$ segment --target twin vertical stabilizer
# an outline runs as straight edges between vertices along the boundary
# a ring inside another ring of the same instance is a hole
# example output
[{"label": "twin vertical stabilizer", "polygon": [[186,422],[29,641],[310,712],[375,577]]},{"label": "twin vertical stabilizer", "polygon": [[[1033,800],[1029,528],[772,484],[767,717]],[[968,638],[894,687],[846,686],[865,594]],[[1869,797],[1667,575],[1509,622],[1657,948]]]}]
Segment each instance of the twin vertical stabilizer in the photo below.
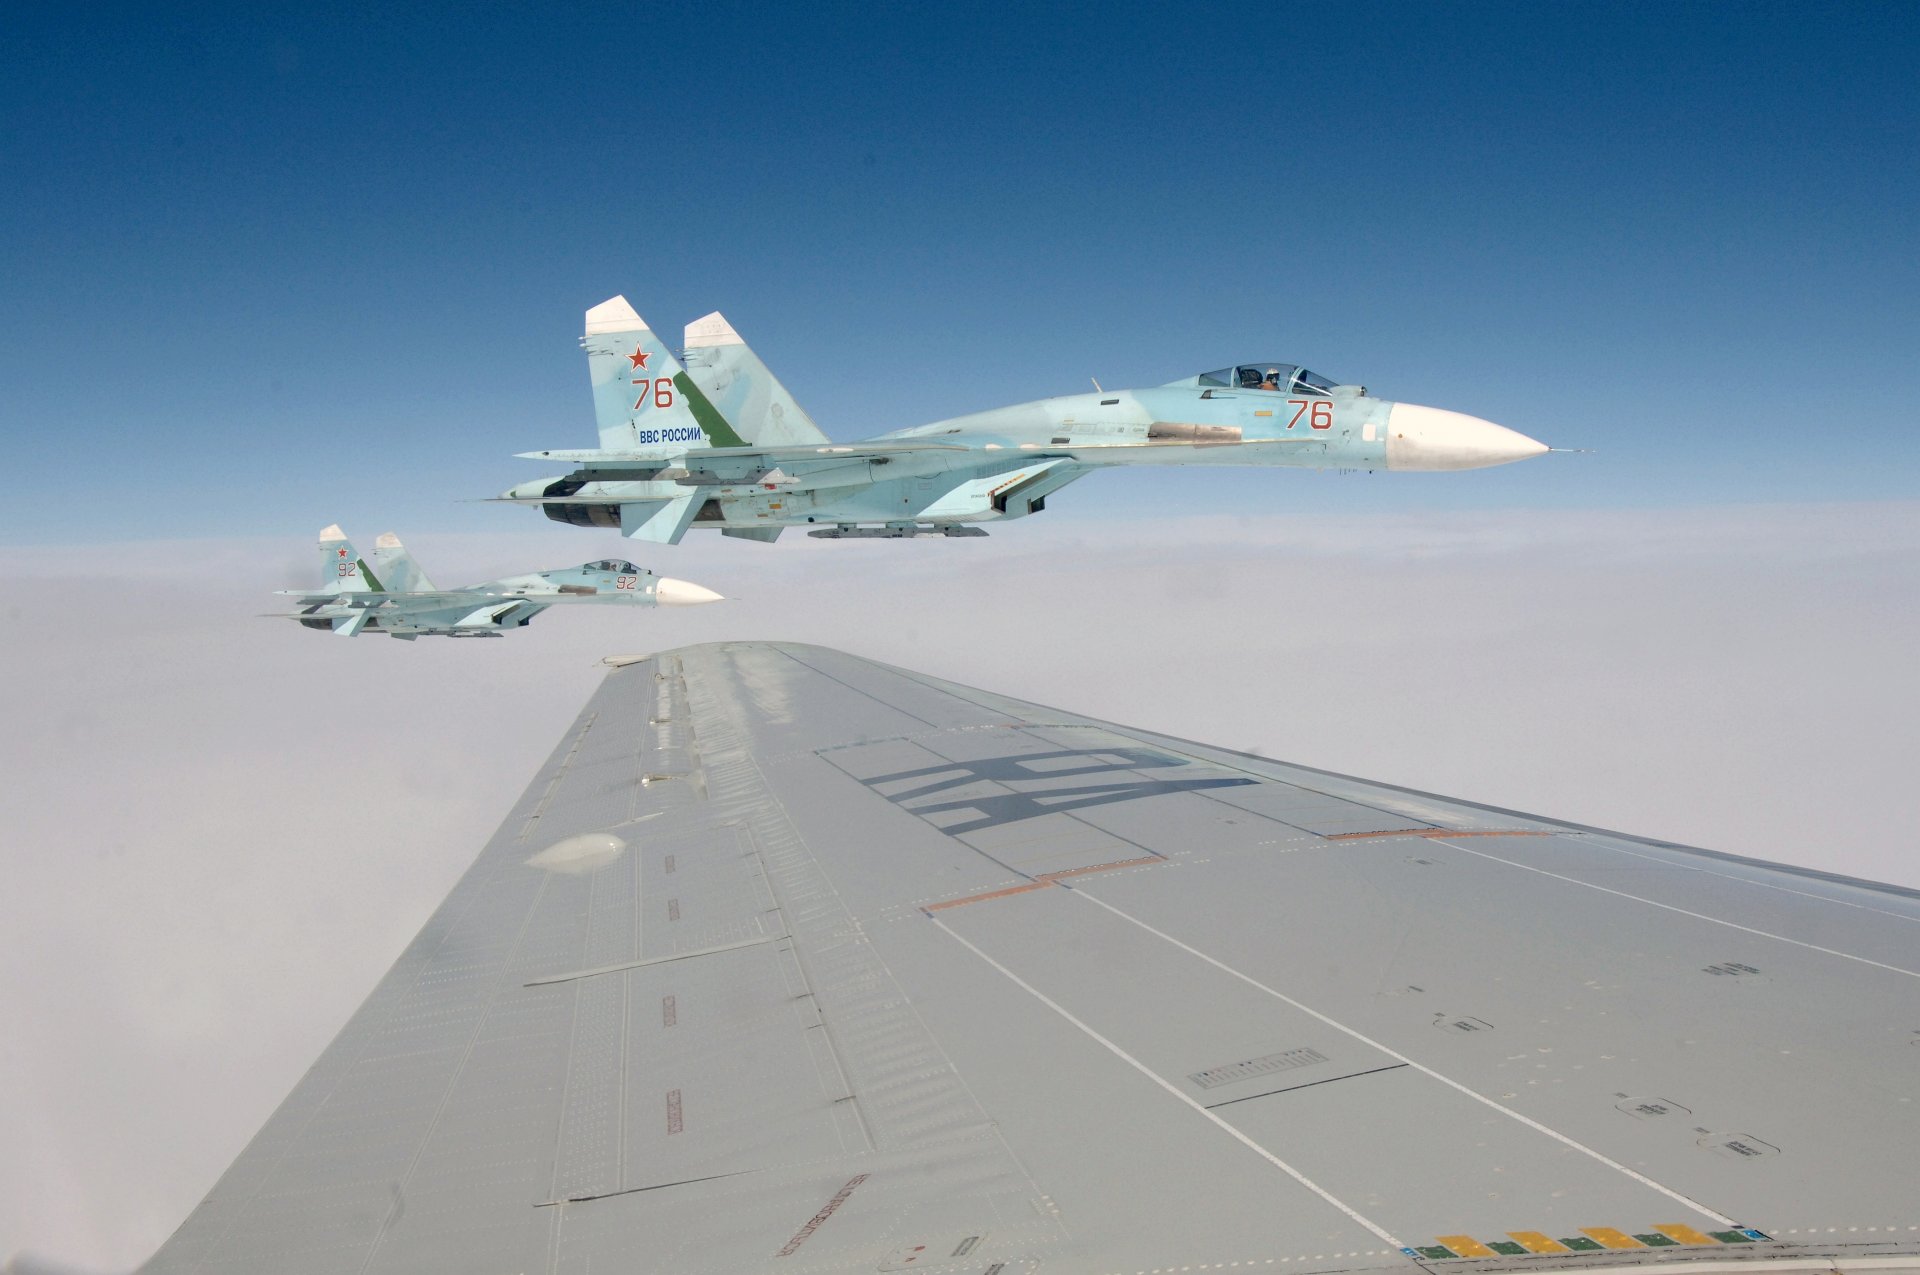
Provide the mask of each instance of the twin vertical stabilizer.
[{"label": "twin vertical stabilizer", "polygon": [[338,524],[325,527],[319,535],[319,547],[322,558],[322,592],[343,593],[385,592],[383,584],[357,552]]},{"label": "twin vertical stabilizer", "polygon": [[386,588],[395,592],[433,592],[436,587],[402,543],[394,532],[384,532],[377,538],[374,554],[374,565],[380,579]]},{"label": "twin vertical stabilizer", "polygon": [[719,412],[750,445],[770,447],[825,443],[830,441],[759,357],[750,348],[720,312],[716,311],[688,325],[684,331],[686,370]]},{"label": "twin vertical stabilizer", "polygon": [[745,444],[726,419],[712,405],[660,339],[620,295],[587,310],[582,344],[587,353],[601,450],[617,452],[684,450],[690,447],[739,447]]}]

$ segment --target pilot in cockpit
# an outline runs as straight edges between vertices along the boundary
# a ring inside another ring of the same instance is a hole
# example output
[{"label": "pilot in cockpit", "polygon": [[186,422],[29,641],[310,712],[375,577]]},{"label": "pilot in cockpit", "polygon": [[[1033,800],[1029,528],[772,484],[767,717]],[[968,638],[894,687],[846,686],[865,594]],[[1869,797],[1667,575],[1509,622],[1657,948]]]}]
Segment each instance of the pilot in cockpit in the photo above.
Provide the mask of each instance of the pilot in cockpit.
[{"label": "pilot in cockpit", "polygon": [[1258,388],[1264,390],[1277,391],[1281,389],[1279,368],[1270,367],[1266,369],[1264,378]]}]

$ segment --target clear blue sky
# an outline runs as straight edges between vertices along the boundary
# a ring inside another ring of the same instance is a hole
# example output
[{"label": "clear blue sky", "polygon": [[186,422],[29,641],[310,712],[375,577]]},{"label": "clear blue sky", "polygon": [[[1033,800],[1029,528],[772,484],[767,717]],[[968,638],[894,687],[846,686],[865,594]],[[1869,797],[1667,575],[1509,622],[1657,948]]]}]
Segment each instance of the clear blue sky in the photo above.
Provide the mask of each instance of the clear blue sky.
[{"label": "clear blue sky", "polygon": [[1466,410],[1595,454],[1459,476],[1096,475],[1056,507],[1105,510],[1132,496],[1195,509],[1650,505],[1912,497],[1920,480],[1920,5],[1434,4],[1087,7],[611,5],[556,19],[539,6],[193,7],[14,6],[0,24],[0,425],[14,482],[0,513],[0,542],[228,534],[304,536],[336,517],[354,528],[519,529],[538,515],[466,501],[541,472],[511,452],[592,442],[579,311],[621,291],[662,331],[721,307],[832,434],[843,438],[1084,386],[1155,383],[1243,357],[1291,359],[1391,397]]}]

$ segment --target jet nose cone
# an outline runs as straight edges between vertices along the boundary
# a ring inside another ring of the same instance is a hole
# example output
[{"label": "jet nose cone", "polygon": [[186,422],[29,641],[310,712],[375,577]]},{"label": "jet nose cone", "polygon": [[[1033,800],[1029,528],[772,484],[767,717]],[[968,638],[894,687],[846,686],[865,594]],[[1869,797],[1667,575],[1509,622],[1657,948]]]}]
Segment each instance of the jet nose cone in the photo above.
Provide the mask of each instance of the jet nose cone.
[{"label": "jet nose cone", "polygon": [[724,600],[722,595],[693,583],[673,578],[663,577],[658,580],[655,591],[656,601],[662,605],[677,606],[697,605]]},{"label": "jet nose cone", "polygon": [[1493,466],[1537,456],[1549,450],[1545,444],[1492,422],[1455,412],[1405,403],[1395,403],[1388,418],[1387,457],[1389,470],[1430,471],[1458,470]]}]

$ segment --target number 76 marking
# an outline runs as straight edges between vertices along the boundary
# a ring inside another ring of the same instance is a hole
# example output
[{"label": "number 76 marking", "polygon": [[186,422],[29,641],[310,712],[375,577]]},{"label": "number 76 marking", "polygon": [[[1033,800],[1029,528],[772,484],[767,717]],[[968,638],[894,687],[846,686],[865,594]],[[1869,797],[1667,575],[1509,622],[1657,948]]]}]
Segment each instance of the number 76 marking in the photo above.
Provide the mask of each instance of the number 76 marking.
[{"label": "number 76 marking", "polygon": [[639,410],[646,407],[650,399],[653,406],[659,408],[671,408],[674,403],[674,387],[671,378],[664,377],[656,379],[632,379],[631,384],[637,388],[633,410]]},{"label": "number 76 marking", "polygon": [[1303,415],[1308,415],[1309,424],[1311,429],[1331,429],[1334,422],[1333,405],[1330,401],[1322,399],[1310,400],[1288,400],[1289,405],[1296,406],[1296,411],[1286,427],[1291,430],[1299,423]]}]

